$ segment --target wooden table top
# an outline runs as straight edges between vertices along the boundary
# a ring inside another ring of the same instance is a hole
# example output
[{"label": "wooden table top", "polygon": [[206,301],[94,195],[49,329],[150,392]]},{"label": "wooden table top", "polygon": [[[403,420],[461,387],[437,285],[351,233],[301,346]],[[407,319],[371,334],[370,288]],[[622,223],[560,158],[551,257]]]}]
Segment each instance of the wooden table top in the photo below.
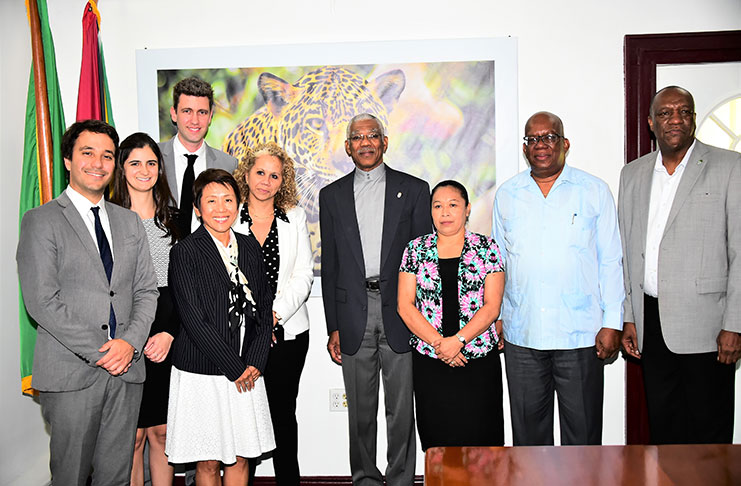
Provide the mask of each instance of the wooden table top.
[{"label": "wooden table top", "polygon": [[455,447],[430,448],[425,454],[425,486],[476,486],[506,485],[510,486],[563,485],[635,486],[694,485],[741,485],[741,445],[710,445],[619,446]]}]

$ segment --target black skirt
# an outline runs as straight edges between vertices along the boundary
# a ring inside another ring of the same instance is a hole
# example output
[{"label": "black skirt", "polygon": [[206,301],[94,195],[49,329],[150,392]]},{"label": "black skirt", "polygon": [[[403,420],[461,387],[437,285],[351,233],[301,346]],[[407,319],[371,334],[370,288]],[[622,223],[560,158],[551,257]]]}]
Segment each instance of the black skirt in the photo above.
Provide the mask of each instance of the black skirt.
[{"label": "black skirt", "polygon": [[[140,358],[145,360],[146,378],[143,389],[143,393],[137,427],[146,428],[166,424],[169,395],[172,347],[166,359],[159,363],[155,363],[144,357]],[[179,318],[168,287],[159,287],[159,296],[155,318],[150,331],[150,337],[160,332],[168,332],[175,338],[179,329]]]},{"label": "black skirt", "polygon": [[501,365],[498,351],[493,350],[485,357],[469,360],[464,367],[451,367],[440,360],[423,355],[413,349],[413,380],[417,425],[423,451],[431,447],[446,446],[504,446],[503,406]]}]

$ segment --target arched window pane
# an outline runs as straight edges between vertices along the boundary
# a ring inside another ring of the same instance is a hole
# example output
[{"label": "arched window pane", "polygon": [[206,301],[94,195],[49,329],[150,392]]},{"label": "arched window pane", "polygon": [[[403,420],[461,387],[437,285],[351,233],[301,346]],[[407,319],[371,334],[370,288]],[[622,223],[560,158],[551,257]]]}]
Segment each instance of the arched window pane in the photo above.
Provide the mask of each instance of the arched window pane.
[{"label": "arched window pane", "polygon": [[741,152],[741,94],[723,102],[716,106],[700,123],[697,130],[697,138],[707,144]]}]

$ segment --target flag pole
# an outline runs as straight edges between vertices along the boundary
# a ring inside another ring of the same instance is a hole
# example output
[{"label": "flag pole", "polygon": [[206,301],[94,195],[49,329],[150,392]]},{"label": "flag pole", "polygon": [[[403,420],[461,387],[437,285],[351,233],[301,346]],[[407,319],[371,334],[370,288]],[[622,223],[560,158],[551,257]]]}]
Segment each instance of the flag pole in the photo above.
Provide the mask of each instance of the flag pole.
[{"label": "flag pole", "polygon": [[41,191],[41,204],[48,202],[52,199],[52,173],[53,153],[49,107],[47,91],[46,74],[43,45],[37,0],[25,0],[29,17],[31,32],[32,58],[36,103],[37,146],[39,165],[39,172]]}]

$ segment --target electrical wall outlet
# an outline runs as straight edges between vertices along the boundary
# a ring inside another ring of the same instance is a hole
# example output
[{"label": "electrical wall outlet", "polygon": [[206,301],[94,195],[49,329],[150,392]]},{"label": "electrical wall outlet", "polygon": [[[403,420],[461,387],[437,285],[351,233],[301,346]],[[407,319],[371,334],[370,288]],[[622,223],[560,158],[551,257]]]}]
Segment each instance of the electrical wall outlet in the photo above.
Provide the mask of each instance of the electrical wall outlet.
[{"label": "electrical wall outlet", "polygon": [[336,389],[329,389],[329,410],[334,412],[345,411],[347,410],[347,398],[344,389]]}]

